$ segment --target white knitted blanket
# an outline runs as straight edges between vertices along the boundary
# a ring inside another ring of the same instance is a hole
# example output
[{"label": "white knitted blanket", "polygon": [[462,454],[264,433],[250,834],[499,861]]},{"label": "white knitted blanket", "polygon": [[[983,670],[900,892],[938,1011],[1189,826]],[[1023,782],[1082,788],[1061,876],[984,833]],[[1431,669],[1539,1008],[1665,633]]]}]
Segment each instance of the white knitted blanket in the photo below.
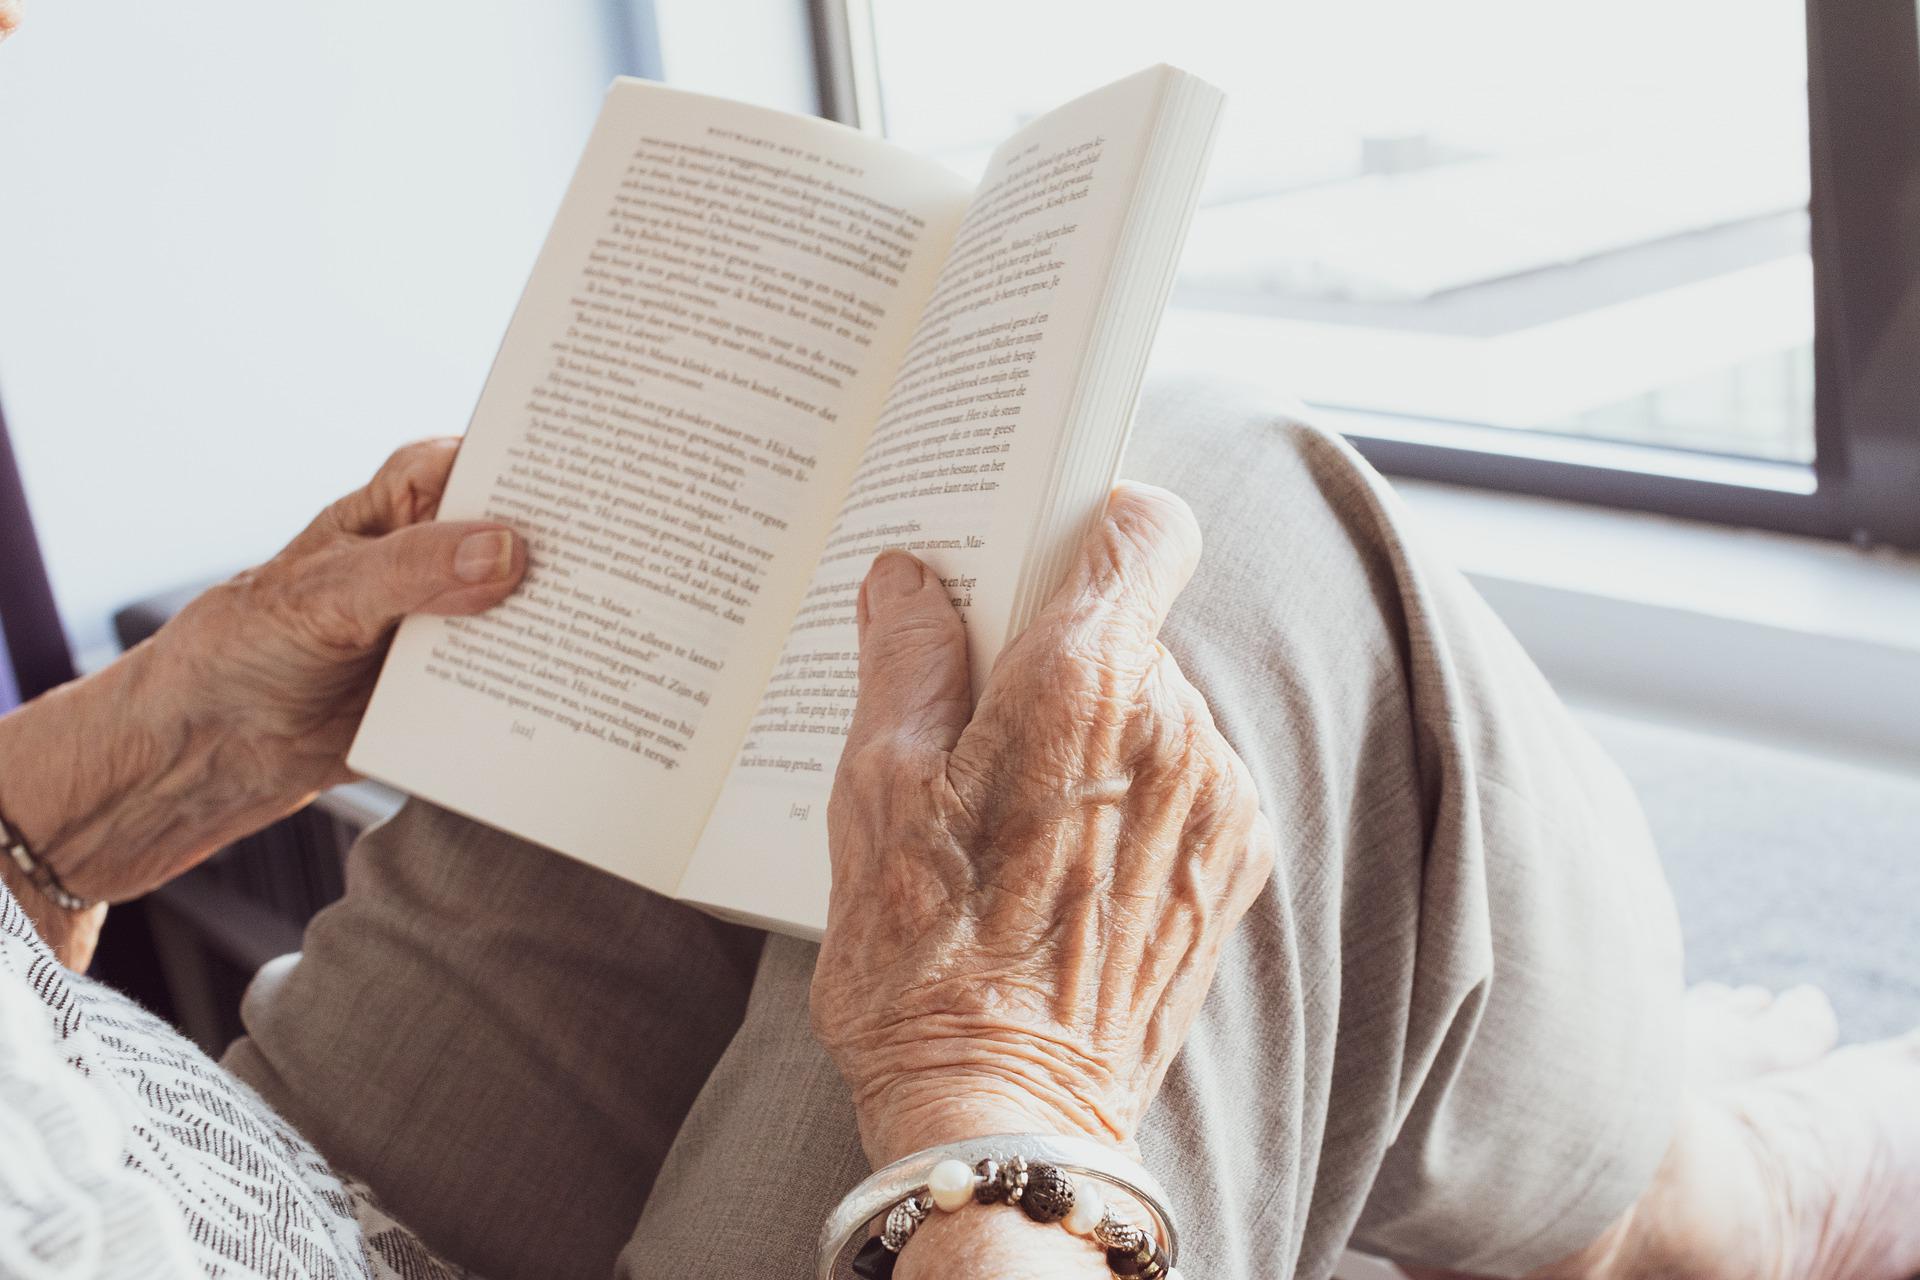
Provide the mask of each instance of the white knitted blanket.
[{"label": "white knitted blanket", "polygon": [[383,1213],[368,1188],[338,1176],[309,1144],[247,1087],[224,1072],[175,1031],[121,994],[64,969],[46,948],[12,895],[0,886],[0,1280],[193,1277],[346,1278],[377,1280],[454,1280],[467,1274],[437,1259],[412,1234]]}]

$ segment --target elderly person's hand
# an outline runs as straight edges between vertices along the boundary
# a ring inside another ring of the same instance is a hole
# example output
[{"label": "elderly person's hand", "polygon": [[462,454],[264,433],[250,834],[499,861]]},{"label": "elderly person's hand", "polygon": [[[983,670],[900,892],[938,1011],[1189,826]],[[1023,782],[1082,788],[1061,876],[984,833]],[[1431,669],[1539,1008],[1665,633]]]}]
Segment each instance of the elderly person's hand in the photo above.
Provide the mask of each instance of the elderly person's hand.
[{"label": "elderly person's hand", "polygon": [[1062,591],[999,659],[974,710],[962,625],[939,582],[911,556],[892,552],[876,562],[861,593],[860,697],[829,810],[834,890],[811,1002],[816,1032],[850,1084],[867,1152],[877,1165],[942,1142],[1007,1132],[1079,1133],[1126,1146],[1184,1039],[1207,991],[1224,939],[1267,881],[1275,845],[1248,774],[1155,634],[1198,559],[1199,533],[1183,503],[1160,490],[1117,488]]},{"label": "elderly person's hand", "polygon": [[[367,486],[334,503],[272,560],[200,595],[152,639],[97,675],[61,688],[0,721],[0,755],[8,764],[0,806],[69,891],[86,899],[122,900],[156,887],[223,844],[301,805],[319,789],[350,777],[343,761],[394,626],[406,613],[474,613],[498,603],[517,585],[526,565],[525,541],[495,523],[433,522],[458,444],[443,438],[396,451]],[[32,887],[12,886],[50,939],[61,932]],[[36,763],[48,765],[41,780],[30,775]]]},{"label": "elderly person's hand", "polygon": [[276,816],[324,787],[350,779],[344,759],[367,703],[383,655],[397,623],[407,614],[473,614],[503,601],[525,572],[526,544],[509,530],[495,523],[433,521],[460,442],[438,438],[409,445],[392,455],[368,484],[333,503],[273,559],[199,595],[156,636],[155,696],[165,702],[165,723],[215,754],[222,784]]}]

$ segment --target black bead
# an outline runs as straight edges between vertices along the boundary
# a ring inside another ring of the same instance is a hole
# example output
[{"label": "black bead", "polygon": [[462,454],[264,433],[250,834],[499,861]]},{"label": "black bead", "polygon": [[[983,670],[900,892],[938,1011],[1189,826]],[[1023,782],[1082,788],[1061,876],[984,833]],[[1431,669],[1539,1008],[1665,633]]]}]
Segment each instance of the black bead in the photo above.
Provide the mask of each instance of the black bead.
[{"label": "black bead", "polygon": [[1001,1165],[994,1159],[988,1156],[977,1163],[974,1170],[977,1180],[974,1194],[976,1202],[983,1204],[994,1203],[1001,1199],[1004,1190],[1001,1180]]},{"label": "black bead", "polygon": [[880,1238],[876,1236],[869,1239],[856,1254],[851,1264],[853,1274],[863,1280],[890,1280],[894,1273],[898,1258],[897,1254],[887,1249]]},{"label": "black bead", "polygon": [[1070,1177],[1058,1168],[1048,1164],[1036,1163],[1031,1167],[1028,1184],[1020,1203],[1027,1215],[1036,1222],[1051,1223],[1064,1219],[1072,1209],[1075,1198],[1075,1187]]},{"label": "black bead", "polygon": [[1110,1271],[1117,1276],[1135,1277],[1139,1280],[1161,1280],[1170,1268],[1164,1253],[1149,1241],[1136,1249],[1112,1248],[1107,1251],[1107,1260]]}]

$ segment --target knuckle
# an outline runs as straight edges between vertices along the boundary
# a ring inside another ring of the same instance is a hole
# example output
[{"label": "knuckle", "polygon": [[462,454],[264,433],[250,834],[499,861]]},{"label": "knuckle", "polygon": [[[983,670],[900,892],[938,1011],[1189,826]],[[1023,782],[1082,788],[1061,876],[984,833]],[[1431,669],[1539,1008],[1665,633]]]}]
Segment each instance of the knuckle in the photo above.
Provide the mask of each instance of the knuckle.
[{"label": "knuckle", "polygon": [[916,749],[903,731],[889,729],[876,733],[843,758],[833,793],[845,809],[864,814],[883,813],[896,806],[903,796],[922,794],[938,780],[937,759],[930,753]]},{"label": "knuckle", "polygon": [[1250,878],[1263,883],[1273,874],[1277,866],[1277,837],[1271,824],[1263,815],[1256,826],[1248,861]]},{"label": "knuckle", "polygon": [[381,466],[362,494],[367,520],[401,525],[413,523],[424,517],[439,500],[458,442],[447,437],[416,441],[396,449]]},{"label": "knuckle", "polygon": [[1148,703],[1152,711],[1153,747],[1168,763],[1203,777],[1217,771],[1218,763],[1212,748],[1212,723],[1205,703],[1179,684],[1166,680],[1164,665]]},{"label": "knuckle", "polygon": [[1194,790],[1194,801],[1188,825],[1206,830],[1215,836],[1242,843],[1251,836],[1260,820],[1261,810],[1258,792],[1247,770],[1224,740],[1210,726],[1194,734],[1188,770]]},{"label": "knuckle", "polygon": [[1117,489],[1108,508],[1110,523],[1136,545],[1157,546],[1165,543],[1188,544],[1197,550],[1201,537],[1200,526],[1189,505],[1175,492],[1155,486],[1128,482]]},{"label": "knuckle", "polygon": [[844,795],[849,803],[856,803],[869,792],[882,785],[892,771],[885,758],[892,744],[884,737],[864,741],[856,750],[849,752],[843,757],[837,776],[835,791]]},{"label": "knuckle", "polygon": [[1184,500],[1167,490],[1130,484],[1115,491],[1102,526],[1102,563],[1097,575],[1113,590],[1148,572],[1164,560],[1187,561],[1199,557],[1201,538],[1199,523]]},{"label": "knuckle", "polygon": [[1252,832],[1259,819],[1261,808],[1258,792],[1248,771],[1230,747],[1216,737],[1211,753],[1215,784],[1220,794],[1222,819],[1229,829],[1244,834]]},{"label": "knuckle", "polygon": [[1181,713],[1212,732],[1214,724],[1211,706],[1204,695],[1187,677],[1170,651],[1157,645],[1157,674],[1169,697],[1179,704]]},{"label": "knuckle", "polygon": [[356,534],[365,526],[371,515],[374,503],[370,484],[354,490],[330,503],[315,522],[315,528],[324,531],[327,540],[336,540],[340,534]]},{"label": "knuckle", "polygon": [[394,450],[382,465],[376,475],[376,479],[405,476],[436,468],[444,462],[457,446],[457,441],[450,438],[435,437],[412,441]]},{"label": "knuckle", "polygon": [[1228,901],[1235,909],[1243,909],[1260,895],[1272,878],[1277,866],[1277,843],[1270,824],[1261,819],[1242,839],[1227,846],[1230,858],[1226,867],[1223,888]]},{"label": "knuckle", "polygon": [[1261,809],[1259,798],[1251,786],[1243,785],[1236,779],[1228,787],[1227,820],[1231,829],[1251,839],[1260,825]]}]

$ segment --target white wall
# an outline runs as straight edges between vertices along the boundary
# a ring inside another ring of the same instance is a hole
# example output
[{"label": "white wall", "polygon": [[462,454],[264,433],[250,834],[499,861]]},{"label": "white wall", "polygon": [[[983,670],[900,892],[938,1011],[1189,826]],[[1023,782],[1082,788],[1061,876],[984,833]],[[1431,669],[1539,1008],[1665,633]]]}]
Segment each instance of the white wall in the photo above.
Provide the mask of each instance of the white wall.
[{"label": "white wall", "polygon": [[819,106],[813,71],[810,20],[805,0],[652,0],[660,44],[661,72],[667,82],[679,87],[799,113],[813,113]]},{"label": "white wall", "polygon": [[601,0],[547,0],[538,6],[378,0],[184,0],[32,1],[21,33],[0,49],[0,389],[63,613],[79,648],[102,644],[112,608],[150,591],[224,571],[269,553],[331,498],[360,482],[397,442],[461,429],[613,66]]}]

